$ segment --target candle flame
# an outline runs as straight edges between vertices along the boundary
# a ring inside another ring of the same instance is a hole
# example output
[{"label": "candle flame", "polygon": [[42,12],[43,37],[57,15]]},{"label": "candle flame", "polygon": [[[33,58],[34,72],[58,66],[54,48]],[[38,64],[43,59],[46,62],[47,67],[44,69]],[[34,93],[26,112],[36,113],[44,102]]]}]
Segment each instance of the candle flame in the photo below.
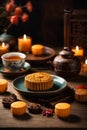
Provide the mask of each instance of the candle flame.
[{"label": "candle flame", "polygon": [[3,41],[2,45],[3,49],[5,47],[5,43]]},{"label": "candle flame", "polygon": [[79,46],[76,46],[76,50],[78,51],[79,50]]},{"label": "candle flame", "polygon": [[87,64],[87,58],[85,61],[85,64]]},{"label": "candle flame", "polygon": [[25,41],[26,39],[26,35],[25,33],[23,37],[24,39]]}]

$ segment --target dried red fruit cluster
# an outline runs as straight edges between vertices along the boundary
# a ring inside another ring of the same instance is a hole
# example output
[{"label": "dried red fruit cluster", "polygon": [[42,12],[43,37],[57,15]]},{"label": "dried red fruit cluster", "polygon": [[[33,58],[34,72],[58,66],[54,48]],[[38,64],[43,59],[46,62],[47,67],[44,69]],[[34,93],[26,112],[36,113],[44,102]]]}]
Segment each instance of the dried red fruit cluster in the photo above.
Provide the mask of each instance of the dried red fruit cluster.
[{"label": "dried red fruit cluster", "polygon": [[54,109],[49,109],[51,108],[47,109],[46,109],[42,111],[43,116],[47,116],[48,117],[53,116],[54,111],[52,110]]},{"label": "dried red fruit cluster", "polygon": [[79,85],[74,87],[77,89],[87,89],[87,86],[85,85]]}]

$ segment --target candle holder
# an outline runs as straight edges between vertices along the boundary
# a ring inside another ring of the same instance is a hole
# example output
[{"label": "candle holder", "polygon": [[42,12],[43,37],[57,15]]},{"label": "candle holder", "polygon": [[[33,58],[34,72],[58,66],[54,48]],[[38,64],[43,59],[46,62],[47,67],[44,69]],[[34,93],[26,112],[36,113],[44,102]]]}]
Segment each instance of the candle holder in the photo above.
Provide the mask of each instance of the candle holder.
[{"label": "candle holder", "polygon": [[2,42],[4,43],[0,43],[0,56],[5,53],[9,52],[9,45],[10,44],[6,43]]},{"label": "candle holder", "polygon": [[82,47],[76,46],[77,47],[73,47],[72,50],[74,52],[74,56],[83,56],[84,54],[84,49]]},{"label": "candle holder", "polygon": [[19,37],[18,40],[18,51],[25,53],[30,53],[31,49],[32,42],[32,38],[28,36],[27,37],[24,33],[23,37]]},{"label": "candle holder", "polygon": [[84,59],[84,50],[81,46],[80,48],[78,45],[76,47],[72,47],[72,51],[74,52],[74,56],[78,57],[82,63]]}]

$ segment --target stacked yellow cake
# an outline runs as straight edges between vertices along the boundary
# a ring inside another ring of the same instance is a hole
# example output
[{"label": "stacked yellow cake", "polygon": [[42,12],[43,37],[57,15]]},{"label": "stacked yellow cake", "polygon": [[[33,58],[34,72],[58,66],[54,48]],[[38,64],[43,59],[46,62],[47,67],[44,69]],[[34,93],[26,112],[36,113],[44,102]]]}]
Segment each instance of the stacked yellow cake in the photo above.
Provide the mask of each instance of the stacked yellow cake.
[{"label": "stacked yellow cake", "polygon": [[24,83],[27,89],[32,90],[40,91],[47,90],[53,87],[53,78],[49,73],[43,72],[38,72],[30,74],[29,74],[25,76]]}]

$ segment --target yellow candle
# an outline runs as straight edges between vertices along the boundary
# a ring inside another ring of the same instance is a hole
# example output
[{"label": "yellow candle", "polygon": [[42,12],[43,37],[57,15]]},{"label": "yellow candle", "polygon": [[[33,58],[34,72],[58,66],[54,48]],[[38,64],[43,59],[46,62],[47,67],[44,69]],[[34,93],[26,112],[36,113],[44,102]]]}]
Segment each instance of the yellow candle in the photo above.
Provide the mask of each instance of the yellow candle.
[{"label": "yellow candle", "polygon": [[5,53],[9,51],[9,45],[8,44],[3,42],[4,43],[0,44],[0,56]]},{"label": "yellow candle", "polygon": [[72,48],[73,53],[74,51],[74,56],[83,56],[84,54],[84,52],[83,48],[78,47],[80,46],[76,46],[76,48]]},{"label": "yellow candle", "polygon": [[87,59],[86,59],[84,64],[83,65],[83,70],[86,74],[87,72]]},{"label": "yellow candle", "polygon": [[32,40],[31,37],[29,37],[24,34],[24,36],[19,38],[18,39],[18,50],[25,53],[30,51],[31,49]]}]

